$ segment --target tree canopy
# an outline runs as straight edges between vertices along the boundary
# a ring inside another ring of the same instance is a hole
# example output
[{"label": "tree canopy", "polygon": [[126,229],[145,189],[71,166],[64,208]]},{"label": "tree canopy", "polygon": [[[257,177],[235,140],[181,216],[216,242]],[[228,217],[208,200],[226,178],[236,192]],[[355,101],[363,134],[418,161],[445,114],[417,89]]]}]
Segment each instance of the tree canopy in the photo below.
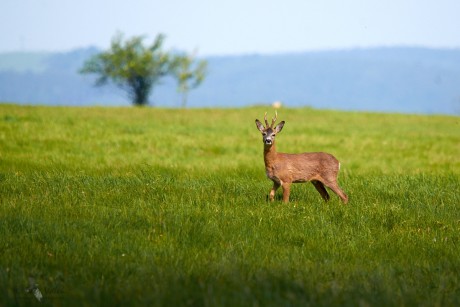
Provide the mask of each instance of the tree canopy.
[{"label": "tree canopy", "polygon": [[[182,63],[188,61],[193,58],[187,55],[174,55],[163,50],[164,35],[161,34],[157,35],[153,43],[149,46],[143,45],[143,36],[136,36],[126,40],[123,39],[123,35],[119,33],[112,40],[110,49],[94,56],[85,62],[83,67],[80,72],[86,74],[94,74],[98,75],[96,82],[98,86],[103,85],[110,81],[126,92],[134,105],[144,105],[148,104],[148,98],[154,86],[159,84],[161,78],[167,75],[175,76],[178,82],[178,90],[182,93],[186,92],[194,86],[183,86],[190,80],[194,80],[193,85],[197,86],[203,81],[205,74],[206,61],[201,61],[195,65],[199,67],[205,67],[200,70],[187,70],[188,75],[185,81],[177,76],[184,72]],[[192,60],[187,67],[194,64]],[[196,80],[200,80],[197,84]]]},{"label": "tree canopy", "polygon": [[182,94],[182,107],[186,106],[188,92],[201,84],[205,78],[206,74],[207,66],[207,61],[196,61],[194,56],[190,56],[185,54],[186,55],[175,56],[172,62],[173,64],[173,74],[177,81],[178,85],[177,91]]}]

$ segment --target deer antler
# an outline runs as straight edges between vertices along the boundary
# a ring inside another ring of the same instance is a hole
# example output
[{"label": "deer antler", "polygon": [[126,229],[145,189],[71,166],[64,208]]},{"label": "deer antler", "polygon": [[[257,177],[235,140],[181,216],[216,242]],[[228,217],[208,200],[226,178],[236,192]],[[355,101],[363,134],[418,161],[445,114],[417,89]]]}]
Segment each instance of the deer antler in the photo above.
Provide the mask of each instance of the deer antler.
[{"label": "deer antler", "polygon": [[267,117],[267,113],[266,111],[264,115],[264,119],[266,127],[267,128],[269,128],[270,127],[268,123]]},{"label": "deer antler", "polygon": [[270,127],[273,128],[274,125],[276,121],[277,117],[277,111],[275,111],[275,116],[272,120],[272,123]]}]

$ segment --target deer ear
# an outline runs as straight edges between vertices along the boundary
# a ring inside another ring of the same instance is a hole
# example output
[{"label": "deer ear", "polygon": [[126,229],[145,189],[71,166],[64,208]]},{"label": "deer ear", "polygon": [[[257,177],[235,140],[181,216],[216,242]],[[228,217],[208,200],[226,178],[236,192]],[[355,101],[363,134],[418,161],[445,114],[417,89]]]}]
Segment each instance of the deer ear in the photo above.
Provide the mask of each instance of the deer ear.
[{"label": "deer ear", "polygon": [[279,123],[275,128],[275,132],[278,133],[282,131],[280,130],[282,130],[285,123],[285,121],[283,121]]},{"label": "deer ear", "polygon": [[263,132],[265,130],[261,122],[257,119],[255,121],[257,127],[260,132]]}]

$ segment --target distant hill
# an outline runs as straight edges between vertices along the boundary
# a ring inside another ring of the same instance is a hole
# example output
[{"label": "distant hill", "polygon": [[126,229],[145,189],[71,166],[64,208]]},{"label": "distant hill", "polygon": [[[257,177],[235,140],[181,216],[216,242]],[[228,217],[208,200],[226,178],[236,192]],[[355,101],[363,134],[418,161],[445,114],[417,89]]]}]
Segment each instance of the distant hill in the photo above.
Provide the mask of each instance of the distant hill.
[{"label": "distant hill", "polygon": [[0,54],[0,71],[7,71],[24,72],[28,71],[33,72],[43,72],[46,68],[46,60],[51,54],[43,52],[16,53],[6,53]]},{"label": "distant hill", "polygon": [[[233,107],[282,101],[286,106],[307,106],[348,110],[387,111],[391,112],[460,114],[460,49],[390,48],[377,48],[268,55],[219,56],[206,58],[209,63],[209,74],[204,83],[190,94],[188,107]],[[94,77],[79,75],[78,71],[86,59],[99,51],[95,47],[63,53],[16,53],[0,54],[0,101],[33,104],[70,105],[130,105],[123,92],[111,86],[98,88],[93,86]],[[180,97],[172,80],[165,79],[163,84],[154,89],[150,102],[155,105],[173,107],[180,106]]]}]

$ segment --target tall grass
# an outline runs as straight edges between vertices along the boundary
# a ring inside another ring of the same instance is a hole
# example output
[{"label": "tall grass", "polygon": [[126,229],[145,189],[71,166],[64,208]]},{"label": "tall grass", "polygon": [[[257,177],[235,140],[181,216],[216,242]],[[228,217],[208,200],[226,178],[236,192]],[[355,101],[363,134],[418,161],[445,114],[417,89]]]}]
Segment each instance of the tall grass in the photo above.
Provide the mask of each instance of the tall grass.
[{"label": "tall grass", "polygon": [[333,153],[343,163],[339,183],[351,198],[345,207],[334,194],[330,203],[324,203],[311,184],[293,185],[290,204],[283,204],[279,194],[275,203],[266,203],[266,197],[271,185],[264,172],[260,134],[255,128],[254,119],[264,115],[262,108],[181,110],[128,108],[71,108],[25,107],[0,105],[0,305],[29,305],[38,303],[31,293],[26,293],[29,275],[33,277],[42,293],[44,305],[224,305],[312,305],[316,306],[345,305],[460,305],[460,214],[458,210],[460,183],[460,121],[458,117],[352,113],[303,109],[281,109],[278,116],[287,123],[277,142],[278,149],[285,152],[326,151]]}]

